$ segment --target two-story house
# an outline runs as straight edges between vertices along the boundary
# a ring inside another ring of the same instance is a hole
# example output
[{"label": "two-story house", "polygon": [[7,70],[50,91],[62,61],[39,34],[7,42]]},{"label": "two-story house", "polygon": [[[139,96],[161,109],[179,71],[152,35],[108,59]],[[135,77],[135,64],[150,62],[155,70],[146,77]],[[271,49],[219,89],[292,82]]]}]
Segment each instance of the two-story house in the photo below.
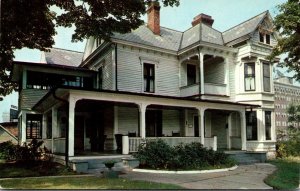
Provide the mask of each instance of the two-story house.
[{"label": "two-story house", "polygon": [[276,43],[276,34],[273,30],[272,19],[268,11],[262,13],[224,32],[213,29],[213,20],[211,16],[201,14],[195,17],[190,28],[182,32],[160,26],[160,4],[153,3],[148,9],[148,23],[126,34],[115,33],[108,41],[92,37],[88,39],[84,53],[55,49],[45,53],[45,63],[38,64],[15,62],[13,69],[13,80],[20,83],[20,113],[19,117],[20,144],[34,138],[44,139],[47,146],[54,153],[66,154],[70,160],[83,155],[88,155],[92,152],[100,154],[104,152],[119,149],[125,154],[135,152],[139,144],[146,138],[151,139],[159,137],[174,146],[179,143],[198,142],[213,149],[255,151],[264,151],[274,155],[275,148],[274,93],[272,75],[272,64],[266,58]]}]

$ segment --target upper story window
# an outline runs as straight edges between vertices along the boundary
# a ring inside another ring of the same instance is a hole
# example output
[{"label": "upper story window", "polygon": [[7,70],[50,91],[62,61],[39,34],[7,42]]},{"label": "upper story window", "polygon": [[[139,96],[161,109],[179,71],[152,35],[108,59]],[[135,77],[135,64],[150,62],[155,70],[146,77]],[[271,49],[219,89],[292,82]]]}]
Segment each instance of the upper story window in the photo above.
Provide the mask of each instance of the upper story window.
[{"label": "upper story window", "polygon": [[270,78],[270,64],[268,63],[263,63],[263,84],[264,90],[265,92],[269,92],[271,91]]},{"label": "upper story window", "polygon": [[256,111],[246,111],[246,126],[247,136],[247,140],[257,140],[257,116]]},{"label": "upper story window", "polygon": [[192,85],[196,83],[196,65],[188,64],[187,65],[187,85]]},{"label": "upper story window", "polygon": [[266,140],[271,140],[271,111],[265,111],[265,132]]},{"label": "upper story window", "polygon": [[152,64],[144,63],[144,69],[143,67],[144,71],[143,69],[144,75],[144,92],[147,92],[154,93],[155,89],[155,68],[154,66],[156,65]]},{"label": "upper story window", "polygon": [[271,39],[271,35],[270,34],[266,34],[261,32],[259,32],[259,38],[261,43],[269,44],[270,46]]},{"label": "upper story window", "polygon": [[27,114],[26,117],[26,138],[29,139],[41,139],[42,137],[42,115],[38,114]]},{"label": "upper story window", "polygon": [[89,77],[84,77],[67,75],[63,75],[47,73],[40,72],[28,71],[27,74],[27,83],[26,88],[31,89],[49,89],[54,86],[58,86],[62,85],[74,87],[79,87],[92,88],[93,86],[93,79]]},{"label": "upper story window", "polygon": [[255,63],[245,63],[244,66],[244,77],[245,83],[244,81],[245,87],[245,91],[255,91]]}]

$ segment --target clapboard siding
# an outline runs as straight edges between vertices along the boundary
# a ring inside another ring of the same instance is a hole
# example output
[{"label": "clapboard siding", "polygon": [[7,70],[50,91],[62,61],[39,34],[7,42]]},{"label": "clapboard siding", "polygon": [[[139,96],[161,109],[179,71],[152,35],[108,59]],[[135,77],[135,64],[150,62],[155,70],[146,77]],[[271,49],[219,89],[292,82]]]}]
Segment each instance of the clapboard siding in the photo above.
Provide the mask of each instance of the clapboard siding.
[{"label": "clapboard siding", "polygon": [[170,136],[172,135],[172,131],[176,132],[180,132],[181,126],[181,112],[178,110],[163,110],[162,115],[163,113],[163,118],[162,116],[163,122],[163,134],[166,136]]},{"label": "clapboard siding", "polygon": [[218,115],[214,113],[212,113],[211,121],[212,131],[212,135],[217,136],[217,147],[220,148],[226,148],[227,146],[226,128],[225,127],[226,121],[226,117],[221,115]]},{"label": "clapboard siding", "polygon": [[127,135],[129,131],[132,132],[136,132],[137,136],[138,135],[139,119],[139,112],[137,106],[136,108],[132,107],[127,107],[119,106],[118,109],[118,129],[118,133],[125,135]]},{"label": "clapboard siding", "polygon": [[221,63],[205,63],[204,66],[204,81],[205,83],[209,83],[224,84],[225,82],[225,66],[224,62],[219,62]]},{"label": "clapboard siding", "polygon": [[28,89],[23,89],[20,94],[20,98],[19,96],[20,102],[20,109],[31,109],[41,98],[47,94],[48,90],[29,89]]},{"label": "clapboard siding", "polygon": [[232,58],[234,57],[228,57],[227,62],[228,62],[229,76],[229,81],[227,85],[229,86],[230,96],[231,100],[234,100],[235,98],[236,92],[236,88],[237,88],[235,84],[236,82],[237,77],[235,76],[237,68],[238,67],[234,59]]},{"label": "clapboard siding", "polygon": [[240,120],[239,113],[235,112],[231,114],[231,136],[238,137],[242,136],[241,135],[241,125]]},{"label": "clapboard siding", "polygon": [[142,93],[143,91],[143,73],[142,75],[143,67],[143,60],[147,60],[145,62],[152,64],[155,64],[155,94],[160,95],[179,96],[179,67],[178,60],[174,57],[162,56],[154,53],[140,51],[136,49],[129,49],[125,47],[118,46],[117,56],[118,55],[117,61],[118,73],[118,90],[123,91],[137,92]]},{"label": "clapboard siding", "polygon": [[[252,40],[256,42],[260,42],[259,31],[258,30],[254,32],[252,38]],[[277,40],[275,39],[274,34],[271,34],[270,37],[270,44],[271,46],[275,46],[277,44]]]}]

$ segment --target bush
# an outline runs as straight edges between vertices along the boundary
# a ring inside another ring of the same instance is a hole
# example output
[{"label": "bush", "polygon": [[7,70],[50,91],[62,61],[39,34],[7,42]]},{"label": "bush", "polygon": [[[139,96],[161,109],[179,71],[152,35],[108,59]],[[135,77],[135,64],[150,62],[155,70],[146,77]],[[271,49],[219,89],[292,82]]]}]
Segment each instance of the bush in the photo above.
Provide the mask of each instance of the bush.
[{"label": "bush", "polygon": [[287,140],[278,141],[276,145],[276,154],[278,158],[283,158],[291,156],[300,156],[300,131],[298,130],[294,130],[296,131],[290,131],[289,134],[289,139]]},{"label": "bush", "polygon": [[10,141],[5,141],[7,142],[0,143],[0,159],[9,160],[15,160],[16,156],[16,152],[15,154],[16,149],[16,145],[15,145]]},{"label": "bush", "polygon": [[188,144],[181,144],[173,147],[169,146],[166,142],[160,139],[155,140],[146,141],[146,143],[140,146],[138,152],[134,155],[140,162],[140,168],[165,169],[203,169],[205,168],[226,166],[227,167],[232,166],[236,163],[223,152],[216,152],[210,149],[204,148],[202,144],[196,142]]},{"label": "bush", "polygon": [[9,141],[0,144],[0,157],[1,159],[10,160],[20,160],[27,161],[42,160],[46,159],[51,161],[51,157],[49,156],[49,152],[46,147],[42,148],[41,147],[43,143],[43,141],[39,141],[35,139],[34,139],[29,143],[24,143],[23,146],[11,144],[13,143]]}]

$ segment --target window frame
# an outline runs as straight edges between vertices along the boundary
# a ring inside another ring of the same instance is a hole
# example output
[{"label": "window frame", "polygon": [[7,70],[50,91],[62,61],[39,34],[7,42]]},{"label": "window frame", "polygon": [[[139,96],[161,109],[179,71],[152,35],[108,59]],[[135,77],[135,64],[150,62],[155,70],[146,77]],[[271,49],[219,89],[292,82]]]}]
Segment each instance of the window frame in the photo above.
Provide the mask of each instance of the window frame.
[{"label": "window frame", "polygon": [[[246,137],[247,141],[257,141],[258,139],[258,133],[257,116],[257,112],[255,111],[246,111],[245,116],[246,114]],[[248,128],[251,127],[251,138],[247,138],[249,137],[248,134],[249,131]],[[253,114],[253,118],[251,118],[251,123],[249,120],[251,116],[248,116],[252,114],[251,113]]]},{"label": "window frame", "polygon": [[[256,85],[255,70],[255,62],[246,62],[248,63],[244,63],[244,89],[246,92],[251,91],[256,91]],[[245,89],[247,88],[246,83],[246,79],[249,78],[253,78],[254,82],[254,86],[252,89],[250,86],[250,89]],[[249,74],[248,75],[247,70],[250,65],[253,69],[252,70],[254,71],[253,74]]]},{"label": "window frame", "polygon": [[[272,112],[270,111],[265,111],[265,140],[272,140],[272,130],[271,132],[272,128]],[[266,117],[269,116],[269,118]],[[269,121],[266,120],[269,119]]]},{"label": "window frame", "polygon": [[[39,114],[26,114],[26,139],[42,139],[43,119],[43,115]],[[33,128],[35,128],[36,128],[36,133],[37,134],[33,135]],[[36,126],[34,127],[34,123]]]},{"label": "window frame", "polygon": [[[146,93],[155,93],[156,88],[155,85],[156,85],[155,80],[155,76],[156,74],[155,69],[155,65],[154,63],[144,62],[143,63],[143,92]],[[151,80],[153,84],[152,87],[153,85],[153,89],[151,92]],[[147,74],[145,74],[145,67],[149,68],[147,70]],[[151,67],[153,70],[153,75],[151,75]],[[146,88],[145,85],[145,79],[146,81]]]},{"label": "window frame", "polygon": [[[263,73],[262,71],[263,75],[263,88],[264,92],[271,92],[271,74],[270,63],[266,62],[263,62]],[[268,73],[269,71],[268,75],[270,76],[266,76],[265,71],[265,67],[268,67]],[[267,79],[269,84],[269,88],[267,91],[266,86],[265,84],[268,83],[266,81]]]}]

